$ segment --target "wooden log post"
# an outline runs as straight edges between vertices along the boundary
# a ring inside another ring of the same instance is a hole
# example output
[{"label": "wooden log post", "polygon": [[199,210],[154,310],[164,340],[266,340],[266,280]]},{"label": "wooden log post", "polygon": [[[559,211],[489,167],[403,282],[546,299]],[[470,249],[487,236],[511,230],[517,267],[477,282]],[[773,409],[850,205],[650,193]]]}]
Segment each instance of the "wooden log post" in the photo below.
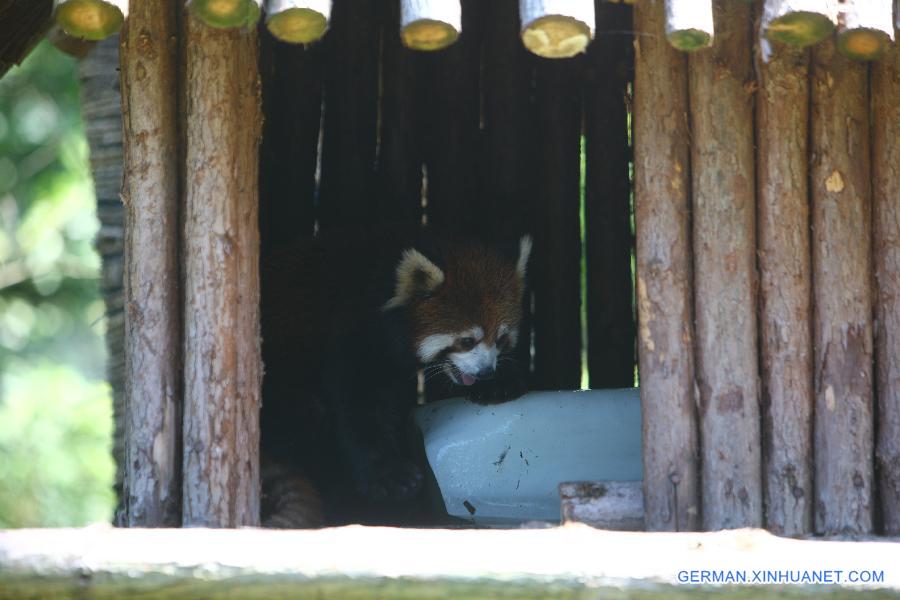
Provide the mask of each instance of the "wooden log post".
[{"label": "wooden log post", "polygon": [[813,282],[815,315],[814,326],[815,416],[815,531],[822,533],[867,533],[872,531],[873,462],[872,317],[872,288],[869,141],[869,121],[867,97],[867,67],[839,55],[832,40],[818,45],[813,51],[811,156]]},{"label": "wooden log post", "polygon": [[106,375],[112,392],[114,428],[112,453],[116,463],[114,487],[118,501],[114,522],[121,526],[124,518],[125,412],[124,289],[124,207],[122,202],[123,146],[122,133],[123,125],[119,70],[120,58],[119,39],[114,36],[97,43],[91,42],[95,47],[78,65],[81,101],[81,112],[90,153],[91,173],[96,201],[96,214],[101,226],[93,244],[101,260],[101,269],[99,287],[105,303],[106,332],[105,337],[107,352]]},{"label": "wooden log post", "polygon": [[662,0],[647,0],[634,5],[634,30],[644,34],[635,38],[634,128],[635,176],[636,279],[639,328],[638,341],[642,410],[645,522],[647,530],[696,530],[700,523],[698,444],[694,386],[691,266],[689,224],[690,204],[690,161],[688,123],[688,91],[686,59],[664,40],[665,16]]},{"label": "wooden log post", "polygon": [[666,0],[666,37],[675,48],[685,51],[693,51],[712,46],[714,37],[713,0]]},{"label": "wooden log post", "polygon": [[753,89],[745,84],[753,79],[750,6],[745,3],[717,1],[715,5],[719,31],[717,44],[707,52],[691,55],[689,63],[692,125],[693,234],[697,375],[701,430],[703,527],[709,530],[762,525],[762,502],[757,354],[754,162]]},{"label": "wooden log post", "polygon": [[561,501],[562,523],[582,523],[605,530],[632,531],[640,531],[644,530],[642,481],[605,481],[601,482],[566,482],[558,484]]},{"label": "wooden log post", "polygon": [[110,36],[119,31],[125,19],[128,15],[129,0],[55,0],[54,15],[57,23],[65,32],[74,37],[97,41]]},{"label": "wooden log post", "polygon": [[388,2],[382,15],[382,25],[387,34],[382,37],[380,126],[377,165],[378,207],[377,218],[384,221],[421,224],[423,215],[422,197],[423,191],[422,152],[417,138],[420,108],[417,103],[416,70],[417,53],[405,46],[397,32],[400,26],[400,7],[398,3]]},{"label": "wooden log post", "polygon": [[[633,43],[629,35],[602,35],[588,49],[585,77],[585,204],[584,208],[586,256],[587,361],[591,388],[612,388],[633,387],[635,374],[635,319],[633,313],[632,251],[633,241],[630,222],[631,188],[629,173],[631,150],[629,146],[628,87],[633,75]],[[598,29],[610,31],[629,31],[633,20],[632,7],[602,2],[597,8]]]},{"label": "wooden log post", "polygon": [[188,10],[196,17],[208,25],[218,28],[226,28],[245,27],[249,29],[256,25],[260,17],[263,0],[186,0]]},{"label": "wooden log post", "polygon": [[900,84],[900,48],[896,47],[871,68],[872,121],[872,155],[874,218],[874,263],[876,278],[876,381],[878,413],[878,435],[876,456],[879,468],[881,499],[885,535],[900,535],[900,204],[897,199],[900,188]]},{"label": "wooden log post", "polygon": [[328,27],[331,11],[331,0],[267,0],[266,9],[266,24],[270,32],[277,38],[285,42],[307,44],[317,41],[324,35]]},{"label": "wooden log post", "polygon": [[433,51],[445,48],[456,41],[462,29],[462,12],[459,0],[401,0],[401,11],[400,34],[404,45],[415,50]]},{"label": "wooden log post", "polygon": [[778,535],[797,535],[811,532],[813,499],[812,472],[812,429],[813,389],[811,323],[811,272],[809,236],[808,136],[809,94],[807,52],[791,46],[780,46],[757,61],[759,92],[757,98],[757,198],[758,264],[760,275],[760,356],[761,362],[763,487],[765,494],[766,527]]},{"label": "wooden log post", "polygon": [[323,88],[325,112],[322,121],[323,128],[320,159],[321,169],[317,217],[320,230],[372,222],[377,204],[369,196],[374,183],[374,166],[376,161],[379,54],[379,29],[371,25],[378,21],[381,3],[334,0],[330,30],[324,41]]},{"label": "wooden log post", "polygon": [[184,277],[184,440],[183,525],[224,527],[251,526],[259,524],[259,431],[260,387],[262,371],[260,358],[257,193],[258,156],[261,122],[256,30],[223,31],[207,27],[192,19],[185,19],[184,118],[182,125],[186,142],[184,197],[183,273]]},{"label": "wooden log post", "polygon": [[181,349],[180,289],[178,278],[178,160],[179,156],[176,10],[177,0],[160,0],[148,3],[136,3],[121,37],[120,60],[125,157],[122,196],[126,208],[125,287],[125,385],[126,407],[125,434],[124,513],[122,521],[125,526],[177,526],[181,523],[180,507]]},{"label": "wooden log post", "polygon": [[547,58],[568,58],[584,52],[594,35],[595,19],[594,4],[593,0],[520,0],[521,37],[525,47],[536,55]]},{"label": "wooden log post", "polygon": [[894,39],[894,28],[892,16],[892,0],[848,0],[840,4],[838,15],[837,48],[842,54],[856,60],[876,60],[885,53]]},{"label": "wooden log post", "polygon": [[762,34],[770,40],[795,46],[804,47],[820,42],[831,34],[837,21],[836,3],[817,0],[765,0],[762,18]]},{"label": "wooden log post", "polygon": [[535,139],[538,149],[535,165],[535,190],[531,212],[535,244],[529,272],[534,289],[534,361],[533,388],[546,390],[579,389],[581,385],[581,324],[580,317],[581,295],[580,168],[582,106],[580,90],[582,61],[556,61],[540,60],[535,71]]}]

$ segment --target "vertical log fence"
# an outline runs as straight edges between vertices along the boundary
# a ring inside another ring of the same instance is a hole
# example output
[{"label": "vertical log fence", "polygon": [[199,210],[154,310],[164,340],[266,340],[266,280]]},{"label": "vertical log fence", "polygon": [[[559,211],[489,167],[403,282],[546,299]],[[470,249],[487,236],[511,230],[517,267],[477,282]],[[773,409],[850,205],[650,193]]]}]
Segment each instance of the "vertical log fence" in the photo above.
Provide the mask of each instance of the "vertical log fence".
[{"label": "vertical log fence", "polygon": [[[889,1],[843,3],[836,11],[801,0],[691,2],[644,0],[633,6],[527,0],[371,3],[256,0],[228,3],[168,0],[128,11],[122,3],[97,0],[91,4],[125,20],[121,54],[125,139],[127,412],[124,522],[133,525],[256,525],[259,518],[260,317],[258,259],[268,251],[325,230],[394,219],[502,239],[530,231],[536,242],[526,322],[520,361],[534,360],[532,383],[535,388],[576,388],[581,380],[583,349],[593,385],[629,385],[637,341],[644,435],[644,522],[651,531],[764,525],[780,534],[900,532],[900,311],[898,199],[900,68]],[[634,160],[635,287],[632,291],[629,169]],[[586,258],[587,347],[582,349],[581,257]],[[629,150],[629,111],[633,117],[634,159]],[[67,2],[58,1],[56,19],[65,20]],[[615,35],[633,22],[634,38]],[[882,59],[868,65],[847,58]]]},{"label": "vertical log fence", "polygon": [[169,0],[135,5],[122,34],[120,52],[123,126],[125,140],[122,197],[126,209],[125,288],[125,386],[128,408],[125,425],[125,490],[122,524],[129,526],[176,526],[180,524],[181,465],[180,442],[182,408],[180,355],[181,337],[179,266],[178,172],[179,148],[177,59],[178,55],[174,2]]}]

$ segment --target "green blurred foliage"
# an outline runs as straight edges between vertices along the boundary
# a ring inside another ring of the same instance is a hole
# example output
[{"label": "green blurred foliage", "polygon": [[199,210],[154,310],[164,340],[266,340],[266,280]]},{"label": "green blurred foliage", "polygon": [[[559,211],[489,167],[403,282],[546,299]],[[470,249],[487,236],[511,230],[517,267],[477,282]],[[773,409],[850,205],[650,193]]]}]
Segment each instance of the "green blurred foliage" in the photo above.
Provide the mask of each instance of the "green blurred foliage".
[{"label": "green blurred foliage", "polygon": [[110,518],[113,504],[112,484],[114,468],[110,454],[112,433],[111,394],[104,379],[103,306],[98,287],[99,261],[91,243],[98,228],[87,151],[80,113],[76,62],[44,41],[23,64],[0,79],[0,527],[77,525]]}]

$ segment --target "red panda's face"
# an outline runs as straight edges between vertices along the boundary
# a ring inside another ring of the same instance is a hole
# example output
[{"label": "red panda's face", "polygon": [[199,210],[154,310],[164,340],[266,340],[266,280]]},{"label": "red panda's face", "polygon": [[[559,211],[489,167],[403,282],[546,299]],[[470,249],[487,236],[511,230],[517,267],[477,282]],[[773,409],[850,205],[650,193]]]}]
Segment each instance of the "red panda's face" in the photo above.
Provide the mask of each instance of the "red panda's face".
[{"label": "red panda's face", "polygon": [[385,308],[404,305],[410,313],[414,349],[421,363],[443,371],[455,384],[470,385],[481,379],[491,378],[503,355],[515,347],[518,339],[525,271],[532,241],[526,235],[520,242],[519,257],[515,262],[479,245],[455,247],[444,258],[443,268],[439,268],[415,249],[406,251],[397,268],[397,283],[394,297]]}]

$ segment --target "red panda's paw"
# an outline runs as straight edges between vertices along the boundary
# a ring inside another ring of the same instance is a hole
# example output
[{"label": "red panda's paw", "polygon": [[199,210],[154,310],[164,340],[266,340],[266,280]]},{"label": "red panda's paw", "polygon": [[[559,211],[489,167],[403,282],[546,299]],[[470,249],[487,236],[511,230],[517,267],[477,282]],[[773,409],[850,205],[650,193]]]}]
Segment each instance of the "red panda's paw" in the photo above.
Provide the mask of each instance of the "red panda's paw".
[{"label": "red panda's paw", "polygon": [[523,378],[516,376],[506,376],[487,380],[479,381],[469,389],[469,399],[476,404],[483,405],[497,404],[512,400],[522,395],[526,390],[526,384]]},{"label": "red panda's paw", "polygon": [[371,466],[362,480],[358,482],[359,491],[362,496],[374,502],[388,502],[409,500],[417,496],[422,487],[423,481],[423,475],[421,469],[411,461],[403,458],[386,458],[378,461]]}]

